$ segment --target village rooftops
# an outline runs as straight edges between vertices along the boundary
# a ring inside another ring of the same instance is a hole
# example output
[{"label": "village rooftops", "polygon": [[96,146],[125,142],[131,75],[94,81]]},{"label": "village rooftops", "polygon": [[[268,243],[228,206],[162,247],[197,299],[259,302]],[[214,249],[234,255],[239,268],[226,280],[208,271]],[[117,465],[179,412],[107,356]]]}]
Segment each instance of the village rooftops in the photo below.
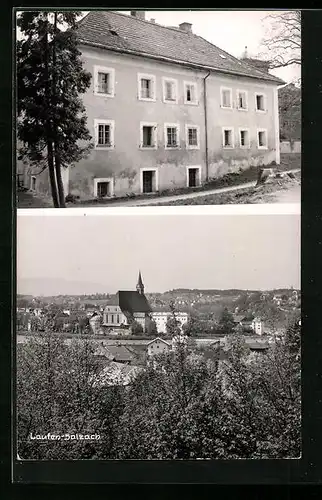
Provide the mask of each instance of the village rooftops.
[{"label": "village rooftops", "polygon": [[258,79],[281,85],[285,83],[280,79],[247,63],[229,54],[191,31],[180,28],[162,26],[156,23],[113,11],[90,11],[78,24],[77,31],[80,44],[101,48],[121,53],[136,55],[182,65],[189,67]]}]

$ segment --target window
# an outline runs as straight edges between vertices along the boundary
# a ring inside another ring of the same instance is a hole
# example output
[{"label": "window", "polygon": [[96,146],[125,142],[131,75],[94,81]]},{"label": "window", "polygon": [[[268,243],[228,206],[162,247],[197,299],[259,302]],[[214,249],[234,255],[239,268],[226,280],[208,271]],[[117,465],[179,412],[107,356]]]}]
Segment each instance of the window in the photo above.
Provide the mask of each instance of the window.
[{"label": "window", "polygon": [[197,84],[193,82],[184,82],[184,103],[187,104],[197,105],[198,104],[197,95]]},{"label": "window", "polygon": [[154,101],[155,101],[155,94],[156,96],[155,87],[155,76],[153,75],[142,74],[138,74],[138,94],[139,100]]},{"label": "window", "polygon": [[249,130],[247,129],[239,129],[239,144],[241,148],[249,148],[250,146]]},{"label": "window", "polygon": [[222,87],[221,90],[221,107],[224,108],[232,108],[232,89],[230,88]]},{"label": "window", "polygon": [[165,147],[166,149],[177,148],[179,145],[179,125],[177,124],[165,124]]},{"label": "window", "polygon": [[256,93],[255,95],[256,105],[256,111],[265,111],[265,96],[264,94],[260,94]]},{"label": "window", "polygon": [[117,323],[120,323],[120,318],[118,314],[117,317]]},{"label": "window", "polygon": [[98,120],[100,119],[94,121],[95,133],[95,149],[109,149],[114,147],[114,121],[108,120]]},{"label": "window", "polygon": [[267,149],[267,131],[264,129],[258,129],[257,133],[258,143],[258,148],[261,149]]},{"label": "window", "polygon": [[223,128],[223,147],[226,148],[233,148],[234,146],[233,128]]},{"label": "window", "polygon": [[197,187],[201,185],[201,167],[199,166],[188,166],[187,169],[187,187]]},{"label": "window", "polygon": [[114,97],[115,93],[115,71],[113,68],[109,68],[100,66],[94,66],[94,94],[99,96],[110,97]]},{"label": "window", "polygon": [[155,149],[157,146],[157,124],[155,123],[145,122],[141,122],[140,125],[140,147],[144,149],[151,149],[151,148]]},{"label": "window", "polygon": [[112,314],[111,317],[111,323],[114,323],[114,314]]},{"label": "window", "polygon": [[94,181],[94,197],[97,198],[101,198],[112,197],[114,193],[114,182],[113,178],[95,178]]},{"label": "window", "polygon": [[173,103],[177,103],[177,80],[169,78],[163,78],[163,98],[164,102]]},{"label": "window", "polygon": [[158,191],[158,170],[156,169],[150,169],[146,168],[148,169],[141,169],[140,182],[141,192],[146,194],[151,193]]},{"label": "window", "polygon": [[31,176],[30,183],[30,189],[33,191],[37,190],[36,189],[36,178],[35,176]]},{"label": "window", "polygon": [[237,109],[242,110],[246,110],[248,109],[248,105],[247,92],[245,91],[238,90],[237,93]]},{"label": "window", "polygon": [[187,149],[198,149],[200,148],[199,139],[199,128],[198,126],[190,125],[186,125],[186,145]]}]

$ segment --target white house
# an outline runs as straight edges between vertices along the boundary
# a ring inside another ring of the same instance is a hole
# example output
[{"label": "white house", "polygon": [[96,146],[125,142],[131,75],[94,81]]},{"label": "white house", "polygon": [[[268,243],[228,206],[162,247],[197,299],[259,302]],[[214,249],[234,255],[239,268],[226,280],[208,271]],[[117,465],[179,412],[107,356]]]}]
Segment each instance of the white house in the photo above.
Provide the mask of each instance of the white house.
[{"label": "white house", "polygon": [[172,349],[171,343],[168,342],[158,337],[148,343],[147,346],[147,352],[148,356],[151,356],[162,353],[167,352]]}]

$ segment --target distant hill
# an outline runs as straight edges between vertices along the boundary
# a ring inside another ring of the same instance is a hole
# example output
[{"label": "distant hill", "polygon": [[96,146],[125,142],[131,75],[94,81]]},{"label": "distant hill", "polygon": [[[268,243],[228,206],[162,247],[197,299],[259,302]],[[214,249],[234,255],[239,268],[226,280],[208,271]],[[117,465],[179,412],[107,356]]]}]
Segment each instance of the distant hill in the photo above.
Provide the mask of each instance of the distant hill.
[{"label": "distant hill", "polygon": [[102,293],[106,292],[106,286],[100,284],[87,282],[66,280],[58,278],[29,278],[25,279],[17,279],[17,293],[22,295],[43,296],[70,295],[93,294],[98,293],[96,292]]}]

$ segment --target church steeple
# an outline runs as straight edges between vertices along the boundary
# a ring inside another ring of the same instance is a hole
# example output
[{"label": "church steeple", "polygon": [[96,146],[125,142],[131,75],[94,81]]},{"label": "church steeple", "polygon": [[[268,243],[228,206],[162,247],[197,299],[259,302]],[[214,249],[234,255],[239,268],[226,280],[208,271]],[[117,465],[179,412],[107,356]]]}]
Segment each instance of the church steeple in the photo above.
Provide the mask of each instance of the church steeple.
[{"label": "church steeple", "polygon": [[141,272],[139,271],[138,281],[136,287],[137,292],[141,294],[142,295],[144,295],[144,287],[142,279]]}]

